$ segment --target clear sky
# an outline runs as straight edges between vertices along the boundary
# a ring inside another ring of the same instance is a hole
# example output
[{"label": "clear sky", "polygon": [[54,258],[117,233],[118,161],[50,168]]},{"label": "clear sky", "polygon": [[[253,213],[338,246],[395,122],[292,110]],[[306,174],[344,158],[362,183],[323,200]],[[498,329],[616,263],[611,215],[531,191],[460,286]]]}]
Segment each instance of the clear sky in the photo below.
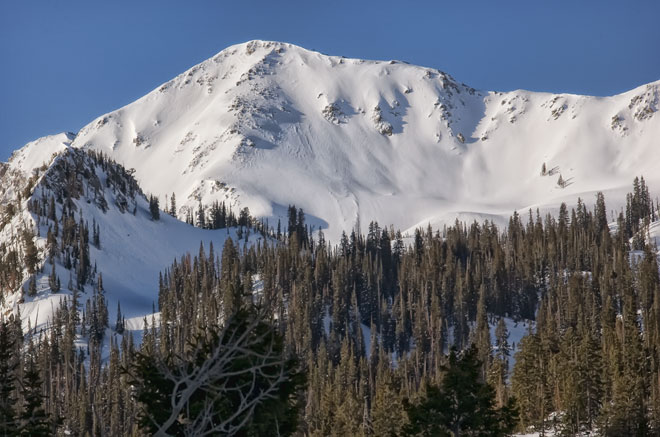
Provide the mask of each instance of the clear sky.
[{"label": "clear sky", "polygon": [[654,0],[552,0],[369,1],[365,0],[301,1],[157,0],[64,1],[2,0],[0,9],[0,160],[6,160],[11,151],[38,137],[65,131],[75,132],[96,117],[129,103],[166,81],[230,45],[254,39],[285,41],[328,54],[371,59],[397,59],[446,71],[460,81],[479,89],[506,91],[520,88],[538,91],[563,92],[608,96],[660,79],[660,1]]}]

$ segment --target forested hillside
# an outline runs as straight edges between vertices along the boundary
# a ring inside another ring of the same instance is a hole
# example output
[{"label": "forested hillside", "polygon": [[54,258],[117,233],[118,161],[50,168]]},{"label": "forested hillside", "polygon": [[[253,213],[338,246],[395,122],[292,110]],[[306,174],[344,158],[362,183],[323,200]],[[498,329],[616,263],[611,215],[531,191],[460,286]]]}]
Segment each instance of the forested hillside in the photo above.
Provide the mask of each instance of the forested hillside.
[{"label": "forested hillside", "polygon": [[[222,248],[200,245],[197,251],[182,256],[160,274],[157,309],[143,321],[145,337],[137,340],[127,331],[118,310],[116,320],[106,315],[102,279],[75,278],[72,297],[61,301],[48,324],[25,335],[16,316],[5,317],[0,327],[0,431],[19,429],[28,434],[131,435],[160,431],[178,435],[212,433],[243,435],[475,435],[505,435],[514,425],[519,431],[555,428],[570,436],[590,429],[607,436],[656,435],[660,432],[660,287],[654,235],[657,211],[643,179],[636,179],[625,209],[614,223],[609,223],[604,196],[598,195],[591,210],[579,199],[574,209],[561,204],[558,216],[514,213],[504,230],[489,222],[420,229],[409,236],[371,221],[366,235],[353,230],[333,246],[306,225],[304,212],[291,205],[284,231],[260,229],[268,237],[249,244],[228,237]],[[528,322],[529,330],[513,355],[507,327]],[[66,261],[70,250],[56,250],[44,268]],[[94,284],[85,301],[77,291],[84,282]],[[34,210],[48,216],[48,199]],[[84,266],[84,251],[79,251],[77,266]],[[204,379],[196,369],[207,369],[211,378]],[[219,359],[224,368],[210,365]]]}]

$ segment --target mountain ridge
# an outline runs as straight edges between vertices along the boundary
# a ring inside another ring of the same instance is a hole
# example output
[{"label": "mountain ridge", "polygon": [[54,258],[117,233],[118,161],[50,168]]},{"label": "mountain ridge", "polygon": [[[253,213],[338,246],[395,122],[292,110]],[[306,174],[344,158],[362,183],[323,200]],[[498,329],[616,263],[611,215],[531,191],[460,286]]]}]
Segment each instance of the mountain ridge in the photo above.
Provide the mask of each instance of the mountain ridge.
[{"label": "mountain ridge", "polygon": [[[456,220],[489,219],[503,223],[512,211],[538,207],[552,213],[563,200],[573,203],[579,195],[590,203],[596,191],[609,192],[614,211],[620,209],[624,191],[635,175],[645,174],[652,189],[659,185],[651,171],[660,163],[653,138],[660,134],[657,112],[660,80],[615,96],[600,97],[520,91],[504,92],[480,91],[461,83],[439,70],[411,65],[400,61],[370,61],[325,55],[285,43],[255,40],[229,47],[160,86],[133,103],[99,117],[80,130],[70,147],[98,149],[132,169],[146,190],[160,196],[162,201],[175,192],[182,214],[220,199],[249,208],[256,216],[268,218],[271,223],[284,219],[288,203],[303,207],[315,228],[322,227],[333,241],[362,218],[406,229],[429,223],[438,225]],[[557,186],[559,173],[566,182],[563,188]],[[550,177],[539,176],[543,163]]]},{"label": "mountain ridge", "polygon": [[[119,301],[126,320],[126,329],[141,338],[144,317],[153,313],[158,297],[158,277],[170,263],[185,254],[198,252],[201,244],[208,249],[214,245],[219,254],[227,238],[252,244],[262,238],[259,234],[248,235],[234,228],[210,230],[193,227],[163,212],[156,220],[151,212],[149,201],[130,171],[99,152],[71,147],[71,135],[59,134],[33,142],[13,155],[11,160],[0,174],[0,212],[0,317],[20,313],[24,331],[45,329],[53,322],[56,311],[64,301],[70,301],[76,289],[82,302],[100,289],[104,290],[111,320],[115,320]],[[44,155],[33,153],[35,149],[50,152],[42,163],[37,158]],[[25,166],[35,166],[23,172]]]}]

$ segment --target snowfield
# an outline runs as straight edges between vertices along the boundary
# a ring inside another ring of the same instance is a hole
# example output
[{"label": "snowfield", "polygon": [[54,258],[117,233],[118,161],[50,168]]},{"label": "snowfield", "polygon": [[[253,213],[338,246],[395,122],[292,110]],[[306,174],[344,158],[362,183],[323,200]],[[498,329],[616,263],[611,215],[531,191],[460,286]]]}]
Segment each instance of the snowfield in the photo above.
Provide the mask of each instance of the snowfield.
[{"label": "snowfield", "polygon": [[[353,227],[359,219],[364,228],[371,219],[404,230],[424,225],[488,219],[503,224],[514,210],[555,211],[563,200],[572,205],[579,195],[590,204],[596,191],[604,191],[610,210],[619,209],[635,175],[644,175],[652,191],[660,187],[658,141],[660,137],[659,97],[660,81],[609,98],[517,91],[503,93],[476,90],[437,70],[394,61],[370,61],[323,55],[287,43],[253,41],[227,48],[214,57],[194,67],[131,104],[96,119],[80,131],[72,142],[72,147],[99,149],[134,171],[144,190],[163,197],[175,193],[182,211],[199,203],[225,199],[250,208],[254,215],[269,218],[274,225],[291,203],[303,208],[316,228],[327,228],[326,235],[335,243],[343,230]],[[562,189],[558,184],[560,175],[565,183]],[[546,176],[540,173],[545,162]]]}]

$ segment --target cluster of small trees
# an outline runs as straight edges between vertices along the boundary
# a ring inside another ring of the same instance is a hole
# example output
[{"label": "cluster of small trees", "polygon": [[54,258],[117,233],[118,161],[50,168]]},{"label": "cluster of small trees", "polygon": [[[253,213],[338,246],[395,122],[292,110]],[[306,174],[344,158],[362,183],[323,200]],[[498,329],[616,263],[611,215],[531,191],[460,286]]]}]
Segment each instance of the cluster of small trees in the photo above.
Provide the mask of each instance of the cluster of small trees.
[{"label": "cluster of small trees", "polygon": [[[85,284],[93,282],[95,270],[92,265],[89,251],[90,239],[89,223],[80,214],[76,217],[75,207],[69,202],[63,202],[61,206],[61,214],[57,215],[55,206],[56,202],[54,195],[48,198],[34,199],[31,204],[31,211],[37,214],[38,226],[47,225],[46,244],[45,256],[52,266],[49,282],[52,292],[57,292],[62,284],[56,272],[55,263],[60,262],[64,268],[75,274],[75,287],[81,289]],[[40,263],[39,255],[34,242],[34,233],[30,231],[24,231],[25,248],[24,253],[26,267],[29,274],[34,274]],[[100,230],[97,224],[93,220],[91,243],[100,249]],[[74,287],[72,275],[67,286],[70,290]]]},{"label": "cluster of small trees", "polygon": [[150,195],[148,200],[149,202],[149,210],[151,215],[151,219],[157,222],[160,218],[160,216],[159,201],[157,196]]},{"label": "cluster of small trees", "polygon": [[626,204],[625,215],[623,218],[623,235],[627,238],[633,238],[632,247],[636,250],[643,250],[645,241],[645,237],[644,232],[648,227],[651,221],[655,221],[657,217],[657,210],[654,206],[644,179],[644,177],[634,179],[633,186],[633,191],[626,196]]}]

